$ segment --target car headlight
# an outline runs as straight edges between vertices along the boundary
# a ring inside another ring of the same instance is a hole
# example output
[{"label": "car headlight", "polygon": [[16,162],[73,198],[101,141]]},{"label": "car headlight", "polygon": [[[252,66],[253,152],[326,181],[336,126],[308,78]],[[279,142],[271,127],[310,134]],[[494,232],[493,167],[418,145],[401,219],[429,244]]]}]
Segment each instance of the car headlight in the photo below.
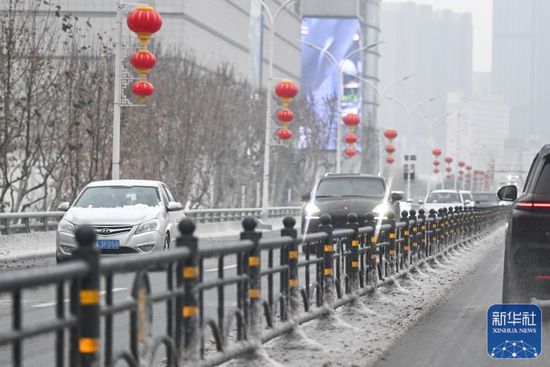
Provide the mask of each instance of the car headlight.
[{"label": "car headlight", "polygon": [[372,209],[372,213],[374,214],[376,218],[378,218],[382,217],[383,219],[387,219],[387,215],[391,212],[392,209],[388,203],[381,203]]},{"label": "car headlight", "polygon": [[137,229],[135,233],[135,234],[139,234],[154,231],[158,231],[160,227],[160,222],[157,218],[153,220],[149,221],[141,224]]},{"label": "car headlight", "polygon": [[74,234],[75,230],[74,226],[73,224],[66,220],[63,219],[59,222],[58,227],[58,232],[60,232]]},{"label": "car headlight", "polygon": [[306,219],[318,219],[321,211],[320,210],[314,203],[310,202],[309,204],[308,202],[304,208],[304,211]]}]

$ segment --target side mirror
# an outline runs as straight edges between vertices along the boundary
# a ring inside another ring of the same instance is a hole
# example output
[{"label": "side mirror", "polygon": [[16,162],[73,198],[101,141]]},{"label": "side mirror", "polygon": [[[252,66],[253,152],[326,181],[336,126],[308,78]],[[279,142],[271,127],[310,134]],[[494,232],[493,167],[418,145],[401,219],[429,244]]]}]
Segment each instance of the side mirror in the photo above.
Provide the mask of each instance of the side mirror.
[{"label": "side mirror", "polygon": [[497,195],[500,200],[507,201],[515,201],[517,198],[518,194],[517,187],[514,185],[507,185],[509,186],[504,186],[499,189],[497,193]]},{"label": "side mirror", "polygon": [[424,204],[424,200],[420,199],[419,201],[418,199],[418,204],[420,205]]},{"label": "side mirror", "polygon": [[183,210],[183,206],[181,203],[177,202],[169,202],[167,206],[167,211],[178,211]]},{"label": "side mirror", "polygon": [[394,201],[398,201],[403,200],[403,195],[401,193],[393,192],[391,194],[391,200]]},{"label": "side mirror", "polygon": [[302,195],[301,196],[301,200],[304,201],[309,201],[311,198],[311,193],[309,192],[307,193],[306,193]]},{"label": "side mirror", "polygon": [[471,205],[471,201],[469,200],[465,200],[464,203],[464,205],[469,206],[467,205]]},{"label": "side mirror", "polygon": [[57,209],[59,211],[67,211],[69,209],[70,205],[70,203],[68,202],[63,202],[61,203],[60,203]]}]

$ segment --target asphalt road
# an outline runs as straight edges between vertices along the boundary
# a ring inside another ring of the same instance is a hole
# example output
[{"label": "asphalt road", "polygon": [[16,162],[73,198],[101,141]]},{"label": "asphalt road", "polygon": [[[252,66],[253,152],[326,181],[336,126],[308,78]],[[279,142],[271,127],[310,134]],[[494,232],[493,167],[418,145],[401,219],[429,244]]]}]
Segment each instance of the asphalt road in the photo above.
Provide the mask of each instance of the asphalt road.
[{"label": "asphalt road", "polygon": [[465,286],[459,289],[437,308],[431,312],[415,326],[407,331],[403,337],[394,345],[392,349],[375,364],[376,367],[425,367],[430,366],[459,367],[526,366],[550,366],[550,310],[543,307],[543,347],[542,354],[535,360],[518,360],[512,361],[491,359],[487,353],[486,324],[486,314],[488,307],[501,301],[503,259],[504,255],[503,245],[497,253],[488,255],[478,270],[466,279]]}]

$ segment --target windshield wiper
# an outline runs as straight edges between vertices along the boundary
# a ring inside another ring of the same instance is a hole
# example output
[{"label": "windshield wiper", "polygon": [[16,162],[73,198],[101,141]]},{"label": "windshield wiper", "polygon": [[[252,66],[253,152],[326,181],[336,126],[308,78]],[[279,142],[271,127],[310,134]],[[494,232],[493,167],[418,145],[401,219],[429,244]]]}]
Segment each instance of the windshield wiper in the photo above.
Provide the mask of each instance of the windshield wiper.
[{"label": "windshield wiper", "polygon": [[317,195],[313,198],[322,198],[333,197],[332,195]]}]

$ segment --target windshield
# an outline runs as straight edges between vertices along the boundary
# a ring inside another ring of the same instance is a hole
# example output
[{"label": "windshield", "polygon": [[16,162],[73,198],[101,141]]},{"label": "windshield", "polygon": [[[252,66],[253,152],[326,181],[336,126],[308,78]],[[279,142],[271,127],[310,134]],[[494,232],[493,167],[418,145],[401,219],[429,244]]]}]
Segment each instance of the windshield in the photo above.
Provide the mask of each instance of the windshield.
[{"label": "windshield", "polygon": [[458,193],[452,192],[434,192],[430,193],[426,201],[428,203],[460,203],[461,201]]},{"label": "windshield", "polygon": [[383,180],[375,178],[364,178],[366,177],[358,178],[342,177],[340,178],[333,178],[321,180],[318,186],[316,194],[317,197],[340,196],[353,196],[370,197],[383,198],[385,194],[385,188]]},{"label": "windshield", "polygon": [[496,194],[492,193],[474,193],[473,195],[475,199],[476,202],[497,202],[498,200]]},{"label": "windshield", "polygon": [[104,186],[102,187],[90,187],[86,189],[78,199],[73,206],[79,208],[115,208],[140,204],[152,207],[156,206],[160,203],[160,199],[158,191],[156,187],[133,186],[134,187],[112,186]]}]

